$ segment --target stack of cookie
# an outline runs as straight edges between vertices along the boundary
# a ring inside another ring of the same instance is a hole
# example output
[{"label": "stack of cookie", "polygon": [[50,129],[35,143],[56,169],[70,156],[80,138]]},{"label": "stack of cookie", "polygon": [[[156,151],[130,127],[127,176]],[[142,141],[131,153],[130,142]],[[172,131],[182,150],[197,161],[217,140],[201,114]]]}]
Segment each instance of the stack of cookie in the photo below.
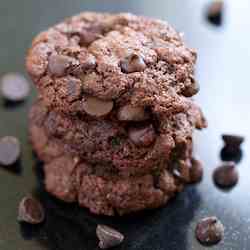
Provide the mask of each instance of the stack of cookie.
[{"label": "stack of cookie", "polygon": [[36,37],[27,56],[27,69],[39,92],[39,96],[30,113],[30,136],[35,151],[40,159],[44,161],[45,185],[48,192],[67,202],[78,202],[81,206],[89,208],[92,213],[110,215],[121,214],[162,206],[188,183],[192,182],[197,174],[198,163],[192,156],[192,136],[195,128],[201,129],[207,126],[199,107],[189,98],[198,92],[198,87],[194,79],[194,65],[196,61],[196,53],[185,46],[181,36],[166,23],[161,21],[127,14],[101,14],[88,12],[68,19]]}]

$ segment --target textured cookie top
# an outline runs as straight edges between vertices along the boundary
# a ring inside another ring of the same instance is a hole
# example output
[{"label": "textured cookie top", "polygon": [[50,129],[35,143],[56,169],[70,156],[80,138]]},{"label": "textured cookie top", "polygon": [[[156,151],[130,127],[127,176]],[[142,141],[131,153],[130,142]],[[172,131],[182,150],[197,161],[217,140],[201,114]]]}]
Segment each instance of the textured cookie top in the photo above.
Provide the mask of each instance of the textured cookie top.
[{"label": "textured cookie top", "polygon": [[102,14],[86,12],[77,16],[70,18],[40,34],[34,39],[32,46],[28,53],[26,64],[29,73],[37,86],[46,105],[67,113],[76,112],[86,113],[97,117],[107,115],[113,110],[118,110],[126,104],[137,108],[148,109],[157,114],[171,114],[185,111],[188,107],[185,96],[189,97],[197,93],[198,88],[194,78],[194,66],[196,59],[196,54],[193,50],[186,47],[180,35],[165,22],[158,20],[126,14]]}]

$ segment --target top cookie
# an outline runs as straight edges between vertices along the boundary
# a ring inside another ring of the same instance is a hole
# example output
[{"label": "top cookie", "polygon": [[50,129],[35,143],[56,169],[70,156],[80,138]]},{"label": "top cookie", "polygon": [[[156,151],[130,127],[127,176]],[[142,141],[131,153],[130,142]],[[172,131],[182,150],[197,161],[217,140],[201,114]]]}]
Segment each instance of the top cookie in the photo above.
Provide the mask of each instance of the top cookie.
[{"label": "top cookie", "polygon": [[29,73],[37,87],[44,102],[48,107],[70,114],[81,113],[97,117],[103,117],[115,112],[119,120],[142,120],[147,118],[146,109],[158,115],[170,115],[174,113],[183,112],[188,108],[185,97],[189,97],[197,93],[198,87],[194,79],[194,66],[196,59],[195,51],[186,47],[181,36],[165,22],[158,20],[126,14],[103,14],[87,12],[68,19],[63,22],[38,35],[34,40],[28,54],[26,64]]}]

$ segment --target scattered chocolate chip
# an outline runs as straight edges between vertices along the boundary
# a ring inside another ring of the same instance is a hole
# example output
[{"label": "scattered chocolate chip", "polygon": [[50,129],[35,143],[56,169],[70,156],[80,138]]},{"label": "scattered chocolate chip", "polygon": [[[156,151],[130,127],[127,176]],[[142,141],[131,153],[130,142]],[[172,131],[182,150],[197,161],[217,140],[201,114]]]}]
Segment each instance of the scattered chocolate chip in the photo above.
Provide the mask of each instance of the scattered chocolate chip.
[{"label": "scattered chocolate chip", "polygon": [[0,90],[3,97],[3,98],[7,100],[7,101],[16,102],[22,101],[26,99],[30,92],[30,85],[29,83],[24,76],[18,73],[7,73],[1,78],[0,82],[1,82],[0,86]]},{"label": "scattered chocolate chip", "polygon": [[244,137],[243,136],[235,135],[231,135],[225,134],[221,136],[223,137],[222,138],[225,144],[225,146],[229,147],[233,149],[238,149],[244,141]]},{"label": "scattered chocolate chip", "polygon": [[150,126],[146,126],[137,128],[130,128],[128,134],[130,139],[135,145],[145,147],[149,146],[155,141],[156,135],[155,131],[152,125],[148,125]]},{"label": "scattered chocolate chip", "polygon": [[202,164],[199,160],[192,158],[191,163],[191,167],[189,171],[190,184],[191,183],[196,183],[201,181],[203,176],[203,169]]},{"label": "scattered chocolate chip", "polygon": [[24,197],[21,201],[19,205],[18,214],[18,221],[23,222],[25,222],[31,224],[38,224],[44,221],[45,217],[45,214],[44,209],[40,202],[34,198],[32,197]]},{"label": "scattered chocolate chip", "polygon": [[197,240],[202,244],[205,245],[213,245],[219,243],[222,239],[224,235],[224,227],[222,223],[215,217],[209,217],[202,219],[197,225],[195,231]]},{"label": "scattered chocolate chip", "polygon": [[132,54],[124,59],[120,64],[122,72],[125,73],[141,72],[141,71],[145,70],[146,66],[146,65],[142,56],[136,54]]},{"label": "scattered chocolate chip", "polygon": [[48,64],[48,68],[51,74],[55,76],[60,77],[66,74],[67,70],[67,69],[70,65],[72,61],[73,60],[69,57],[64,55],[52,54],[49,58]]},{"label": "scattered chocolate chip", "polygon": [[216,185],[223,188],[229,188],[234,186],[237,184],[239,177],[238,172],[236,168],[236,166],[234,162],[226,162],[221,166],[215,169],[215,170],[213,174],[213,178]]},{"label": "scattered chocolate chip", "polygon": [[183,90],[182,94],[186,97],[191,97],[195,95],[199,92],[200,87],[197,81],[194,82],[194,83]]},{"label": "scattered chocolate chip", "polygon": [[223,11],[224,5],[223,1],[219,0],[216,0],[212,2],[208,8],[207,13],[207,20],[212,24],[216,26],[220,26],[222,24],[223,20]]},{"label": "scattered chocolate chip", "polygon": [[100,117],[106,115],[111,112],[112,108],[113,110],[113,105],[114,105],[113,101],[104,101],[94,97],[87,97],[84,103],[83,104],[83,108],[86,113],[92,116]]},{"label": "scattered chocolate chip", "polygon": [[244,141],[244,137],[243,136],[235,135],[225,134],[221,136],[224,142],[224,146],[222,150],[221,151],[221,157],[223,160],[230,161],[239,162],[242,156],[242,152],[240,147],[241,145]]},{"label": "scattered chocolate chip", "polygon": [[121,107],[118,111],[117,116],[118,120],[123,121],[144,121],[148,119],[149,119],[149,115],[145,110],[144,108],[140,107],[136,107],[129,105],[128,105]]},{"label": "scattered chocolate chip", "polygon": [[242,150],[239,148],[238,150],[234,150],[232,154],[232,152],[231,148],[226,146],[222,148],[220,154],[222,162],[223,161],[234,161],[235,163],[239,163],[241,161],[243,154]]},{"label": "scattered chocolate chip", "polygon": [[7,136],[0,139],[0,165],[6,166],[10,166],[14,164],[19,160],[21,152],[21,148],[20,143],[18,139],[12,136]]},{"label": "scattered chocolate chip", "polygon": [[106,249],[111,248],[117,246],[122,243],[122,242],[124,239],[124,235],[121,234],[121,233],[114,229],[105,225],[98,225],[96,230],[96,234],[99,240],[99,247],[102,249]]}]

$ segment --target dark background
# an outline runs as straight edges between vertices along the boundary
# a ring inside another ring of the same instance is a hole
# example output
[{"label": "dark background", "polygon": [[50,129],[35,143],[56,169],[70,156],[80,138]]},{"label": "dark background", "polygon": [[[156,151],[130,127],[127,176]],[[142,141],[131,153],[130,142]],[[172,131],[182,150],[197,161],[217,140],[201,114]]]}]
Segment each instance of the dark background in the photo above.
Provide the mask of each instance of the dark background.
[{"label": "dark background", "polygon": [[[0,97],[0,136],[10,135],[17,136],[22,142],[22,157],[20,166],[15,172],[2,168],[0,170],[0,250],[91,250],[98,249],[95,234],[96,224],[101,222],[114,226],[125,234],[126,239],[123,245],[116,249],[143,250],[174,250],[205,249],[194,239],[194,229],[197,221],[204,216],[216,215],[225,225],[225,238],[221,243],[210,249],[231,250],[246,250],[250,249],[250,176],[249,171],[250,163],[248,149],[249,149],[250,121],[249,109],[250,105],[249,83],[250,62],[250,36],[249,32],[250,22],[250,4],[248,0],[232,1],[226,1],[225,18],[223,27],[215,27],[206,22],[204,11],[209,1],[197,0],[122,0],[2,0],[0,4],[0,74],[15,71],[25,73],[24,64],[24,57],[33,37],[40,31],[54,24],[64,18],[85,10],[107,11],[112,12],[123,11],[166,19],[179,31],[183,31],[188,44],[198,50],[199,54],[197,69],[197,77],[202,88],[196,99],[201,104],[208,119],[209,127],[205,132],[196,134],[196,143],[195,148],[196,154],[205,164],[205,176],[201,184],[189,187],[165,208],[118,219],[103,218],[91,215],[85,210],[73,205],[66,205],[45,193],[39,184],[41,179],[41,172],[28,142],[27,127],[27,113],[35,95],[35,91],[26,103],[14,107],[6,106]],[[220,162],[219,152],[222,146],[220,135],[227,132],[241,134],[247,137],[243,149],[244,156],[238,167],[240,174],[239,184],[229,192],[221,191],[214,186],[211,176],[213,170]],[[16,220],[18,203],[23,196],[32,193],[38,196],[46,208],[47,218],[44,224],[36,227],[27,225],[19,225]]]}]

